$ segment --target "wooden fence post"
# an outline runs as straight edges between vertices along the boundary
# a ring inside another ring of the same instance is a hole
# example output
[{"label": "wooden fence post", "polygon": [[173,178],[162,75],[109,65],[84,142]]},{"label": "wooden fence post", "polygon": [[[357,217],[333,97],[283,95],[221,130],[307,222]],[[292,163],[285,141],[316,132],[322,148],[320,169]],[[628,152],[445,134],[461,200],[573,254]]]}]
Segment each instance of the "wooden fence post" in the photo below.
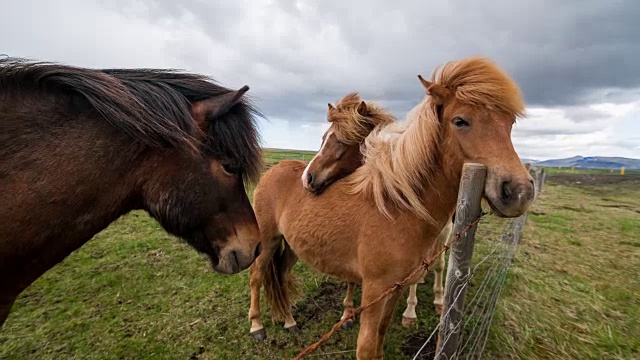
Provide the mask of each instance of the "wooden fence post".
[{"label": "wooden fence post", "polygon": [[535,168],[533,172],[535,191],[534,198],[537,198],[542,189],[543,186],[546,178],[546,172],[544,168]]},{"label": "wooden fence post", "polygon": [[[451,247],[444,293],[443,319],[440,326],[436,350],[436,355],[441,352],[445,359],[455,358],[462,330],[462,319],[466,289],[464,285],[470,273],[470,262],[473,256],[474,240],[477,224],[459,238]],[[475,220],[481,214],[481,201],[484,189],[487,170],[483,164],[468,163],[463,166],[462,175],[459,190],[453,234],[460,233],[467,225]]]}]

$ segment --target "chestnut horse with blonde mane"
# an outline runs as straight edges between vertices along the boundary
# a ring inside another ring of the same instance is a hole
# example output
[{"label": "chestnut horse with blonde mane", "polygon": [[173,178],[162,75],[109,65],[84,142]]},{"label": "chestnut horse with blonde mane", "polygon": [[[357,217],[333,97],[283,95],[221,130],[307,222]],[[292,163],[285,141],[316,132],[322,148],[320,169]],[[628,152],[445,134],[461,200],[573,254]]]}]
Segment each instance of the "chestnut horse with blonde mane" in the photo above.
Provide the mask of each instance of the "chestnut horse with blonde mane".
[{"label": "chestnut horse with blonde mane", "polygon": [[[316,155],[312,158],[302,174],[302,182],[305,189],[315,194],[320,194],[332,183],[352,173],[363,164],[363,155],[360,150],[366,137],[378,126],[385,126],[396,121],[395,117],[387,110],[370,101],[366,102],[356,93],[350,93],[345,96],[334,106],[329,102],[327,113],[327,120],[331,125],[323,135],[320,149]],[[441,315],[443,306],[443,273],[445,262],[445,254],[443,251],[433,264],[434,280],[433,289],[436,314]],[[402,324],[406,327],[412,326],[417,318],[416,310],[417,300],[417,284],[411,284],[409,288],[409,295],[407,299],[407,307],[403,314]],[[345,308],[342,318],[346,317],[354,306],[353,293],[356,283],[347,283],[347,293],[342,303]],[[452,233],[453,223],[448,223],[438,238],[438,252]],[[266,332],[259,331],[253,335],[262,341],[266,336]],[[353,325],[353,320],[347,320],[342,327],[349,330]]]},{"label": "chestnut horse with blonde mane", "polygon": [[[527,211],[533,199],[533,180],[513,148],[510,136],[516,118],[524,115],[524,105],[519,88],[512,79],[492,62],[483,58],[468,58],[447,63],[428,81],[418,76],[428,95],[408,115],[411,119],[404,124],[391,124],[375,130],[365,140],[363,165],[350,175],[327,187],[322,196],[314,196],[298,184],[307,163],[296,161],[283,161],[263,175],[254,193],[254,209],[261,233],[262,252],[251,266],[251,309],[252,331],[261,330],[258,303],[260,286],[264,284],[266,296],[275,318],[285,318],[285,326],[291,327],[296,324],[291,315],[291,297],[289,292],[295,285],[290,270],[298,257],[317,271],[334,276],[343,281],[362,284],[362,304],[368,304],[420,265],[422,257],[432,253],[439,235],[450,220],[455,208],[463,163],[476,162],[487,166],[484,196],[497,216],[516,217]],[[383,358],[384,337],[401,292],[395,292],[361,312],[356,354],[358,359]],[[411,279],[414,283],[422,277],[423,273]]]}]

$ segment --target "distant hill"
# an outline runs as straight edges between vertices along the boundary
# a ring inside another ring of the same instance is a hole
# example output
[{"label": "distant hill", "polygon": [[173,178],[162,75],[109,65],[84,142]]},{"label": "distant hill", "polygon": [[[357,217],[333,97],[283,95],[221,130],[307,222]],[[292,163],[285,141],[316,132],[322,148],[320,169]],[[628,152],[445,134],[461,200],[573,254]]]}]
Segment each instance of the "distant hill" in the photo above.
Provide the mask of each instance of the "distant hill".
[{"label": "distant hill", "polygon": [[640,170],[640,159],[636,159],[619,157],[603,157],[599,156],[589,157],[576,156],[571,158],[559,159],[551,159],[549,160],[532,162],[538,166],[557,167],[564,167],[587,168],[596,169],[620,169],[622,166],[629,170]]},{"label": "distant hill", "polygon": [[[550,159],[542,161],[533,159],[521,158],[522,163],[529,163],[533,165],[547,167],[568,167],[596,169],[619,169],[623,167],[628,170],[640,170],[640,159],[627,158],[621,157],[611,157],[595,156],[591,157],[575,156],[570,158],[558,159]],[[278,148],[264,148],[264,150],[275,152],[293,152],[303,154],[308,154],[312,155],[316,153],[315,151]]]}]

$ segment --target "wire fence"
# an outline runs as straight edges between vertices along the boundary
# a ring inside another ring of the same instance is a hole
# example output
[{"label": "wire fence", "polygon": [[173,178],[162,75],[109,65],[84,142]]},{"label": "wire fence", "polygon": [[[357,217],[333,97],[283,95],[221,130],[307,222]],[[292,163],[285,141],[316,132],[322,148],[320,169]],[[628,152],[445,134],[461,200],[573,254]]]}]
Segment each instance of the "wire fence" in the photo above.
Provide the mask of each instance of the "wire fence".
[{"label": "wire fence", "polygon": [[[454,301],[445,305],[440,321],[434,328],[430,335],[413,357],[413,359],[480,359],[484,351],[498,300],[503,289],[508,273],[519,243],[528,214],[526,213],[519,217],[509,219],[503,229],[501,237],[492,241],[491,248],[485,254],[474,259],[474,264],[461,286],[455,289]],[[460,296],[466,294],[463,290],[467,290],[473,286],[473,293],[467,293],[461,318],[457,323],[451,320],[452,313],[456,311],[455,305],[459,304]],[[546,177],[544,169],[533,169],[536,192],[534,197],[538,197]],[[424,353],[427,345],[435,341],[436,333],[439,336],[435,352],[430,354]],[[453,340],[452,334],[457,334]],[[450,344],[454,339],[456,344]]]},{"label": "wire fence", "polygon": [[[500,240],[495,242],[487,254],[479,258],[462,285],[463,289],[469,289],[475,280],[474,292],[465,294],[469,300],[465,300],[465,309],[462,322],[458,323],[451,333],[459,332],[461,327],[465,336],[460,338],[453,358],[480,359],[487,340],[489,327],[493,318],[497,301],[502,290],[510,265],[515,253],[520,237],[516,236],[521,230],[521,226],[526,215],[523,216],[509,221]],[[435,354],[427,354],[423,353],[429,343],[435,341],[439,328],[448,322],[453,306],[446,306],[440,321],[433,329],[430,335],[413,357],[413,360],[425,358],[439,358],[442,354],[442,349],[450,340],[450,336],[443,339]],[[460,298],[462,291],[457,291],[454,303]]]}]

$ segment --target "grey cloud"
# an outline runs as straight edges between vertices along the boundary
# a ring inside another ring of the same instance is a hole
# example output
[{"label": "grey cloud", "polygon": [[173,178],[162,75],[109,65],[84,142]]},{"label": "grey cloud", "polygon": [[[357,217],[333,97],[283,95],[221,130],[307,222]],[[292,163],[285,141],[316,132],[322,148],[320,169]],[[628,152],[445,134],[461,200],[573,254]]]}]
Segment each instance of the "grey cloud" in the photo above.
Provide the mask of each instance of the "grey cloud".
[{"label": "grey cloud", "polygon": [[593,109],[586,106],[571,106],[563,109],[565,113],[565,116],[571,119],[576,122],[588,122],[598,120],[606,119],[610,117],[610,115],[603,111],[597,109]]},{"label": "grey cloud", "polygon": [[[241,41],[242,29],[231,30],[225,26],[233,14],[209,4],[208,11],[194,7],[193,15],[200,18],[204,31],[213,38],[220,38],[221,34],[236,34],[235,40],[229,37],[229,45],[243,48],[247,57],[246,70],[250,69],[253,61],[259,61],[269,68],[316,80],[306,88],[280,89],[281,98],[303,94],[295,100],[314,101],[318,87],[331,99],[343,95],[346,87],[371,91],[375,97],[396,103],[419,97],[421,90],[415,78],[417,74],[429,75],[434,67],[449,60],[471,55],[485,55],[494,59],[515,77],[521,86],[529,106],[566,106],[602,100],[617,102],[628,100],[627,91],[640,88],[640,68],[636,59],[640,57],[640,26],[636,26],[640,13],[640,3],[632,1],[603,2],[599,1],[530,1],[521,2],[501,1],[480,4],[472,1],[444,2],[404,1],[401,8],[392,1],[324,1],[305,5],[312,10],[299,10],[293,1],[283,1],[275,5],[296,19],[302,19],[311,31],[322,31],[336,26],[342,39],[350,50],[350,56],[339,60],[357,75],[334,73],[333,78],[314,71],[327,71],[321,64],[336,55],[327,47],[325,58],[314,58],[311,64],[301,56],[310,45],[295,32],[288,35],[295,40],[273,39],[274,47],[253,48],[250,43]],[[412,107],[410,100],[392,110],[402,113]],[[287,107],[270,108],[279,116],[288,116]],[[174,8],[173,2],[163,2],[170,9]],[[359,67],[368,67],[370,71],[358,72]],[[299,101],[297,106],[304,107]]]},{"label": "grey cloud", "polygon": [[[268,4],[229,2],[142,0],[135,3],[123,0],[100,0],[94,13],[76,13],[80,7],[70,1],[57,6],[67,9],[54,19],[43,14],[39,15],[40,22],[29,23],[30,31],[56,36],[56,22],[71,22],[107,11],[116,12],[128,18],[144,18],[148,23],[174,30],[188,25],[204,33],[214,48],[201,39],[185,38],[167,39],[164,47],[167,57],[187,70],[206,72],[230,87],[248,84],[265,115],[297,121],[324,121],[326,102],[333,102],[350,91],[358,91],[365,97],[379,100],[401,118],[424,96],[424,90],[417,81],[416,74],[428,76],[435,67],[449,60],[471,55],[484,55],[492,58],[518,81],[529,106],[569,108],[569,117],[576,121],[589,121],[601,115],[582,109],[585,104],[604,101],[615,102],[636,101],[640,92],[640,36],[640,2],[631,0],[610,2],[595,0],[577,1],[526,0],[518,2],[503,0],[481,3],[471,0],[428,2],[420,0],[397,2],[382,0],[355,1],[329,0],[318,2],[281,1]],[[5,7],[0,19],[24,13],[29,7],[26,3],[10,2]],[[22,35],[23,39],[12,41],[10,48],[20,50],[28,47],[29,35]],[[45,41],[39,41],[41,53],[61,53],[54,50],[47,52]],[[92,48],[82,48],[78,53],[92,53]],[[139,48],[142,53],[148,44],[140,43]],[[91,32],[89,28],[78,28],[78,32]],[[83,4],[84,12],[92,5]]]}]

